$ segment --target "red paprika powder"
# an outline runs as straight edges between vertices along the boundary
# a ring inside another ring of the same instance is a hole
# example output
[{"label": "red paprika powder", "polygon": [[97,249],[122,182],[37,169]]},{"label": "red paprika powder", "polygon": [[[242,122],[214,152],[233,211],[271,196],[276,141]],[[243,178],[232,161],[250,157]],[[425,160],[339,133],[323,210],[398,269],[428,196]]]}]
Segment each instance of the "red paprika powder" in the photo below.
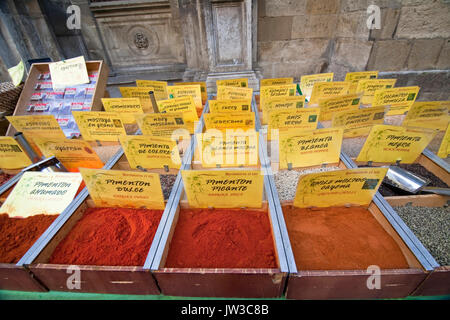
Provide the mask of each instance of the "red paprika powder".
[{"label": "red paprika powder", "polygon": [[8,214],[0,214],[0,263],[17,263],[20,259],[51,224],[55,220],[58,215],[48,215],[42,214],[31,216],[26,218],[14,217],[9,217]]},{"label": "red paprika powder", "polygon": [[81,218],[67,235],[58,245],[49,259],[49,263],[58,264],[68,264],[114,266],[140,266],[144,264],[163,212],[162,210],[155,210],[124,208],[88,208]]},{"label": "red paprika powder", "polygon": [[270,223],[267,212],[255,210],[229,209],[181,209],[179,217],[170,246],[165,266],[169,268],[277,268],[277,262],[274,249]]},{"label": "red paprika powder", "polygon": [[402,268],[409,268],[407,262],[398,245],[394,240],[382,227],[367,209],[359,207],[339,207],[312,209],[296,208],[292,206],[283,206],[283,211],[295,260],[299,270],[366,270],[369,265],[376,265],[383,269]]}]

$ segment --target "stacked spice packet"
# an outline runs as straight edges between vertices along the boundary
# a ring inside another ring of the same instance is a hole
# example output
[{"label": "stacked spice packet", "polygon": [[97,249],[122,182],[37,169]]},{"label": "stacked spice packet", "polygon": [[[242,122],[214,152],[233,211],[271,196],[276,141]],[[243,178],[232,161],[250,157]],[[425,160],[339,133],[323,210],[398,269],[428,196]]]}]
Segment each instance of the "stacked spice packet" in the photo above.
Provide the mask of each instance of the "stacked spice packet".
[{"label": "stacked spice packet", "polygon": [[67,87],[63,89],[54,90],[50,72],[38,74],[38,78],[26,110],[29,114],[50,115],[54,115],[67,138],[78,137],[80,133],[71,111],[90,111],[92,106],[92,102],[98,78],[98,71],[93,72],[88,72],[90,83]]}]

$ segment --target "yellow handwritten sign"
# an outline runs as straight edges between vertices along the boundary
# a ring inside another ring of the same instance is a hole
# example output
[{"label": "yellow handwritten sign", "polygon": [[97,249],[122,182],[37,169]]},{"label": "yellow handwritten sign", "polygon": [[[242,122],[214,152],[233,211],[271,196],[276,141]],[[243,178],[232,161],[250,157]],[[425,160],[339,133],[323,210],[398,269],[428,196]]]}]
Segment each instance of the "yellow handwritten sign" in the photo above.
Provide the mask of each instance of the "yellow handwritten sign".
[{"label": "yellow handwritten sign", "polygon": [[140,135],[142,136],[121,136],[119,139],[131,168],[133,169],[141,167],[146,169],[161,168],[159,169],[165,168],[169,169],[172,168],[179,169],[181,164],[178,147],[174,140],[167,138],[159,138],[159,137]]},{"label": "yellow handwritten sign", "polygon": [[200,208],[214,207],[215,208],[238,208],[242,207],[255,208],[262,208],[263,182],[263,176],[259,170],[184,170],[181,172],[188,201],[191,207]]},{"label": "yellow handwritten sign", "polygon": [[368,161],[393,163],[400,161],[403,163],[413,163],[431,141],[435,135],[437,131],[423,128],[411,128],[386,125],[375,125],[371,130],[356,160],[361,162]]},{"label": "yellow handwritten sign", "polygon": [[6,213],[11,217],[20,217],[24,218],[40,214],[61,214],[72,201],[82,181],[80,173],[56,172],[47,173],[30,171],[24,173],[16,185],[3,204],[0,209],[0,214]]},{"label": "yellow handwritten sign", "polygon": [[87,141],[85,141],[78,139],[58,139],[39,137],[34,140],[45,157],[55,156],[69,171],[78,172],[78,168],[82,167],[87,168],[103,168],[103,163]]},{"label": "yellow handwritten sign", "polygon": [[416,102],[412,105],[405,118],[402,124],[403,126],[416,127],[420,127],[434,129],[438,129],[441,131],[445,131],[447,127],[450,120],[449,113],[450,101],[427,101],[423,102]]},{"label": "yellow handwritten sign", "polygon": [[91,169],[80,168],[80,170],[91,197],[97,207],[124,207],[154,209],[165,209],[164,200],[159,175],[160,174],[154,173],[130,171]]},{"label": "yellow handwritten sign", "polygon": [[101,100],[104,107],[105,111],[110,112],[115,112],[119,113],[121,117],[124,124],[131,124],[135,123],[135,119],[134,114],[143,114],[144,112],[139,98],[102,98]]},{"label": "yellow handwritten sign", "polygon": [[253,88],[249,88],[241,87],[242,88],[236,87],[222,86],[218,86],[217,89],[217,100],[232,100],[236,99],[243,100],[241,99],[250,100],[253,98]]},{"label": "yellow handwritten sign", "polygon": [[374,97],[373,99],[372,106],[384,106],[389,105],[390,107],[389,111],[387,115],[396,115],[403,114],[407,112],[414,102],[420,89],[417,85],[412,87],[399,87],[390,89],[378,90],[374,93]]},{"label": "yellow handwritten sign", "polygon": [[154,91],[154,87],[119,87],[122,97],[127,98],[139,98],[143,109],[145,113],[152,113],[153,111],[152,103],[149,94],[150,91]]},{"label": "yellow handwritten sign", "polygon": [[176,82],[178,83],[174,83],[174,85],[200,85],[202,99],[202,103],[203,105],[206,103],[207,99],[207,91],[206,82]]},{"label": "yellow handwritten sign", "polygon": [[361,94],[350,94],[346,95],[339,96],[319,99],[319,107],[321,111],[320,114],[320,121],[327,121],[332,120],[333,113],[344,111],[354,111],[358,109],[360,105]]},{"label": "yellow handwritten sign", "polygon": [[155,98],[158,102],[158,100],[163,100],[168,99],[167,86],[167,82],[165,81],[144,80],[143,80],[136,80],[136,83],[137,87],[152,87],[154,88],[154,92]]},{"label": "yellow handwritten sign", "polygon": [[300,83],[300,87],[303,95],[307,96],[307,97],[311,96],[312,91],[315,83],[318,82],[329,82],[333,81],[333,78],[334,74],[332,73],[322,73],[320,74],[316,74],[301,76]]},{"label": "yellow handwritten sign", "polygon": [[309,105],[316,104],[318,103],[320,99],[325,98],[334,97],[348,94],[351,84],[350,82],[318,82],[314,84],[314,85],[309,102]]},{"label": "yellow handwritten sign", "polygon": [[201,162],[203,167],[219,167],[254,166],[258,165],[258,133],[254,130],[249,130],[246,132],[241,132],[224,135],[209,131],[197,134],[197,139],[198,147],[196,150],[195,159]]},{"label": "yellow handwritten sign", "polygon": [[183,97],[190,96],[193,98],[195,105],[196,109],[203,109],[202,101],[201,86],[199,85],[178,85],[176,86],[168,86],[167,88],[169,99],[175,98],[179,98]]},{"label": "yellow handwritten sign", "polygon": [[343,136],[343,129],[328,128],[310,131],[300,132],[295,132],[295,130],[290,130],[287,132],[281,132],[279,138],[279,148],[280,168],[285,169],[290,166],[294,167],[305,167],[319,165],[323,164],[338,163],[340,154]]},{"label": "yellow handwritten sign", "polygon": [[352,84],[350,88],[349,93],[356,93],[357,91],[357,87],[358,83],[360,80],[371,79],[377,79],[378,75],[378,71],[365,71],[361,72],[349,72],[346,74],[345,81],[353,83]]},{"label": "yellow handwritten sign", "polygon": [[262,124],[267,124],[268,119],[268,115],[271,111],[276,110],[284,110],[299,109],[304,107],[305,103],[305,96],[290,96],[286,97],[269,99],[264,99],[264,105],[262,108]]},{"label": "yellow handwritten sign", "polygon": [[274,110],[269,113],[268,128],[268,139],[272,141],[272,130],[278,129],[280,134],[284,131],[294,128],[302,130],[309,130],[316,129],[320,113],[320,108],[301,108],[303,109],[287,110]]},{"label": "yellow handwritten sign", "polygon": [[193,133],[193,127],[183,120],[183,113],[167,113],[165,114],[160,113],[156,114],[137,115],[136,118],[139,127],[144,135],[150,135],[158,137],[163,137],[170,138],[173,136],[177,138],[181,135],[182,136],[189,137],[189,133]]},{"label": "yellow handwritten sign", "polygon": [[165,100],[161,100],[157,102],[159,111],[161,113],[182,113],[183,117],[186,122],[190,122],[193,124],[198,121],[198,115],[197,117],[196,107],[192,96],[183,96],[185,97],[176,98]]},{"label": "yellow handwritten sign", "polygon": [[216,82],[216,86],[222,86],[241,87],[248,87],[248,78],[240,78],[238,79],[229,79],[217,80]]},{"label": "yellow handwritten sign", "polygon": [[53,88],[63,88],[69,86],[89,83],[89,78],[85,61],[84,56],[79,56],[79,57],[51,63],[48,64],[51,76]]},{"label": "yellow handwritten sign", "polygon": [[291,77],[287,77],[289,78],[279,78],[265,79],[261,79],[260,82],[260,87],[267,86],[274,86],[283,85],[292,84],[294,79]]},{"label": "yellow handwritten sign", "polygon": [[394,88],[397,80],[395,79],[363,79],[358,81],[356,90],[356,94],[362,92],[363,96],[360,102],[365,105],[372,104],[374,95],[377,90]]},{"label": "yellow handwritten sign", "polygon": [[326,207],[352,205],[361,205],[365,206],[369,205],[386,174],[387,168],[372,168],[365,168],[349,169],[309,174],[301,176],[298,182],[296,195],[293,204],[296,207],[304,208],[311,207]]},{"label": "yellow handwritten sign", "polygon": [[0,137],[0,169],[17,169],[24,168],[32,164],[30,160],[27,155],[15,139],[11,137]]},{"label": "yellow handwritten sign", "polygon": [[437,155],[442,158],[447,158],[450,153],[450,124],[447,128],[439,149]]},{"label": "yellow handwritten sign", "polygon": [[121,135],[126,135],[126,133],[121,117],[119,113],[107,112],[89,112],[73,111],[72,113],[84,140],[89,141],[118,141],[118,137]]},{"label": "yellow handwritten sign", "polygon": [[333,115],[332,123],[332,127],[340,127],[344,129],[344,138],[348,138],[355,137],[364,136],[368,135],[373,125],[380,124],[384,124],[384,117],[387,112],[387,107],[382,106],[380,107],[373,107],[354,110],[338,112]]},{"label": "yellow handwritten sign", "polygon": [[223,112],[236,112],[251,111],[251,100],[247,100],[243,99],[245,100],[210,100],[209,103],[210,112],[212,113]]},{"label": "yellow handwritten sign", "polygon": [[204,114],[204,118],[205,124],[206,129],[215,129],[225,131],[228,129],[241,129],[246,130],[251,129],[255,129],[255,116],[254,112],[231,112],[229,113],[208,113]]}]

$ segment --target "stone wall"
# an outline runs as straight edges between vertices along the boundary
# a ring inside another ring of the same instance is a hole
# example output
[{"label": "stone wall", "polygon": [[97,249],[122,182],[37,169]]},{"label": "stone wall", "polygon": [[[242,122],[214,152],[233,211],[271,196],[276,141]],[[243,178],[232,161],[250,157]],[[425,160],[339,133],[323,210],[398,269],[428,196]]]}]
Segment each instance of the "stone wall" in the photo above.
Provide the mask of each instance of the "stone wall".
[{"label": "stone wall", "polygon": [[[420,99],[450,99],[450,1],[443,0],[258,0],[258,39],[257,44],[258,64],[264,78],[292,76],[298,79],[301,75],[322,72],[335,72],[335,80],[343,80],[347,71],[379,70],[381,78],[392,77],[398,78],[398,86],[414,84],[421,86]],[[378,5],[381,10],[381,28],[370,30],[367,26],[368,13],[367,9],[370,4]]]}]

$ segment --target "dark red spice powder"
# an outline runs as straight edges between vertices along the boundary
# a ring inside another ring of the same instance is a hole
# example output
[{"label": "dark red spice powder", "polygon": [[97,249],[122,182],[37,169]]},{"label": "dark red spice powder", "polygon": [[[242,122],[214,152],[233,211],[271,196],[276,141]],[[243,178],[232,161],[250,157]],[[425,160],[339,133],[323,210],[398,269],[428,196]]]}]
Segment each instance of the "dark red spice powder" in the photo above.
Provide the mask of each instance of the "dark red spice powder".
[{"label": "dark red spice powder", "polygon": [[165,267],[174,268],[277,268],[277,264],[268,214],[262,211],[254,210],[230,209],[181,209],[179,217],[171,243]]},{"label": "dark red spice powder", "polygon": [[49,259],[49,263],[58,264],[68,264],[114,266],[140,266],[144,264],[163,212],[162,210],[155,210],[124,208],[88,208],[81,218],[67,235],[58,245]]},{"label": "dark red spice powder", "polygon": [[52,223],[56,219],[58,215],[49,215],[41,214],[32,216],[25,218],[13,217],[9,217],[8,214],[0,214],[0,263],[17,263],[20,259]]},{"label": "dark red spice powder", "polygon": [[409,268],[407,262],[398,245],[394,240],[382,227],[367,209],[359,207],[340,207],[313,209],[296,208],[292,206],[283,206],[283,211],[296,263],[299,270],[366,270],[369,265],[378,265],[381,269],[404,268]]}]

